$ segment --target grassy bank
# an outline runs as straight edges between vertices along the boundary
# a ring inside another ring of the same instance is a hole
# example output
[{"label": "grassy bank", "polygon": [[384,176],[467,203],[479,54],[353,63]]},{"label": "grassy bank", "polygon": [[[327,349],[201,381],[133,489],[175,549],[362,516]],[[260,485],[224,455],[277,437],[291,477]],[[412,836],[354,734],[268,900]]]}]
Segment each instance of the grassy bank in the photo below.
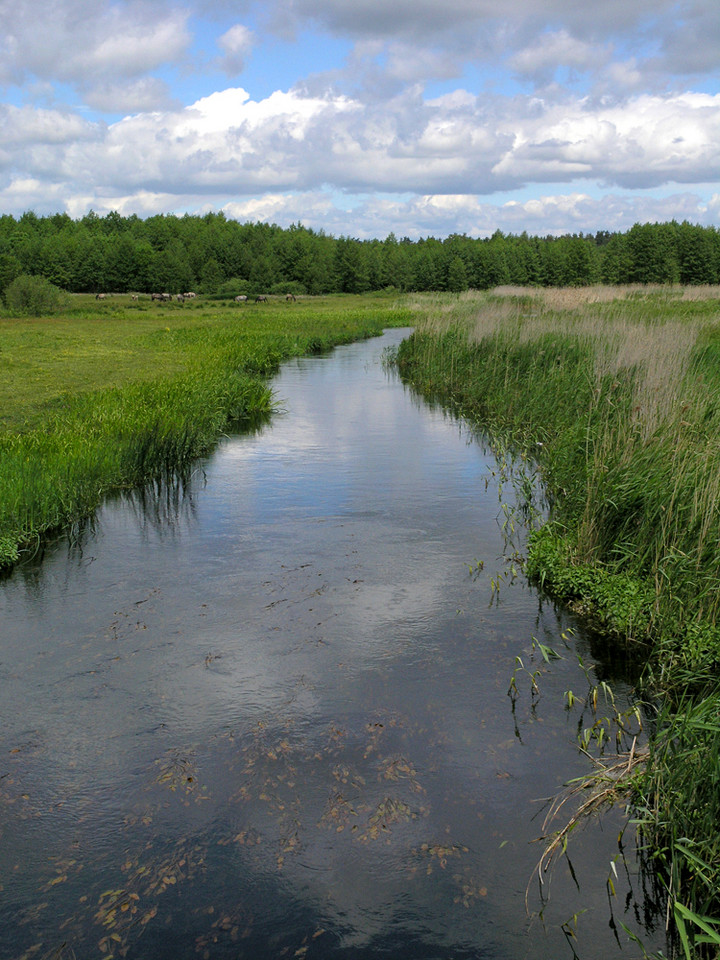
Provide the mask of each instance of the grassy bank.
[{"label": "grassy bank", "polygon": [[694,929],[688,909],[695,915],[720,913],[720,850],[716,825],[720,816],[720,767],[717,759],[720,712],[720,289],[588,288],[584,290],[508,290],[423,300],[424,320],[397,356],[400,373],[426,396],[487,427],[520,454],[537,463],[550,501],[550,521],[531,538],[526,570],[546,591],[602,624],[611,642],[624,644],[630,656],[645,663],[642,682],[645,693],[660,702],[647,761],[634,767],[634,801],[650,853],[665,877],[679,933]]},{"label": "grassy bank", "polygon": [[120,295],[100,304],[94,298],[77,296],[61,315],[37,319],[0,316],[0,567],[8,567],[35,548],[44,537],[92,513],[108,492],[183,470],[197,457],[209,451],[225,429],[269,414],[274,404],[268,379],[283,359],[323,351],[337,344],[381,333],[382,328],[407,322],[409,315],[390,298],[309,298],[289,303],[279,300],[265,304],[203,303],[157,304]]}]

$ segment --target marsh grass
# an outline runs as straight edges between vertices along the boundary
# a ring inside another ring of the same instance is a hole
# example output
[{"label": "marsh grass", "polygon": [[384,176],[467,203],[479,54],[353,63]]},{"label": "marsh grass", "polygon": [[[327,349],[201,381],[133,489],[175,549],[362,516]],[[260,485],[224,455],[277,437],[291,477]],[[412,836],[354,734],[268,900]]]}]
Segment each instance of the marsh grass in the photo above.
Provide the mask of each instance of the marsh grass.
[{"label": "marsh grass", "polygon": [[512,438],[515,444],[538,458],[551,500],[552,533],[566,541],[566,561],[645,583],[653,594],[639,631],[627,639],[663,641],[663,655],[670,651],[688,667],[710,655],[720,660],[720,470],[720,289],[705,288],[705,299],[685,298],[682,290],[589,289],[585,290],[492,293],[461,297],[437,309],[426,303],[423,321],[411,342],[400,350],[399,367],[422,390]]},{"label": "marsh grass", "polygon": [[[717,923],[707,917],[720,914],[720,850],[716,823],[720,822],[720,488],[720,288],[631,288],[540,290],[510,288],[452,298],[419,298],[415,305],[422,318],[415,335],[398,350],[398,369],[422,393],[478,423],[538,465],[550,507],[550,521],[531,536],[526,572],[550,594],[571,605],[645,664],[641,680],[655,719],[649,754],[633,765],[629,784],[651,861],[660,868],[668,894],[668,914],[684,937],[682,951],[717,947]],[[603,778],[599,795],[613,796],[614,786]]]},{"label": "marsh grass", "polygon": [[71,311],[48,320],[0,319],[0,412],[0,567],[12,565],[49,535],[92,513],[109,492],[185,471],[195,458],[208,452],[228,426],[252,423],[272,413],[273,399],[269,378],[284,358],[327,350],[336,344],[380,333],[383,327],[407,322],[409,316],[392,301],[341,298],[271,303],[260,308],[193,304],[192,308],[154,306],[118,297],[99,307],[89,298],[75,297]]}]

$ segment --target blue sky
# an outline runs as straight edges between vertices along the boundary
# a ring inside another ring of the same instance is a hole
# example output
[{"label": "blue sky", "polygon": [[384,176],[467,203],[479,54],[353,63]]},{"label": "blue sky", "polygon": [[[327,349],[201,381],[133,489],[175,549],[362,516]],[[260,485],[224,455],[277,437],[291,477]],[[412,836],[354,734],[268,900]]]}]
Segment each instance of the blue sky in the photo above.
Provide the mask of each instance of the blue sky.
[{"label": "blue sky", "polygon": [[720,223],[720,24],[717,0],[611,0],[583,6],[572,0],[265,0],[0,0],[0,213],[67,211],[73,217],[116,210],[125,215],[217,211],[242,221],[297,222],[341,236],[442,236],[456,232],[485,237],[497,230],[543,234],[628,228],[635,222],[676,219],[709,224]]}]

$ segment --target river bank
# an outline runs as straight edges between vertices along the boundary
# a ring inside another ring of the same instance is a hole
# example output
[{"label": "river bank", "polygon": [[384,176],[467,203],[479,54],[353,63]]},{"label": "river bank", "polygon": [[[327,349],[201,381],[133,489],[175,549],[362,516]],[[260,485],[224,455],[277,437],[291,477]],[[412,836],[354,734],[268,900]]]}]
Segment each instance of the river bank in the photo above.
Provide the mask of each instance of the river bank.
[{"label": "river bank", "polygon": [[100,303],[89,297],[74,297],[63,314],[38,319],[3,317],[0,321],[0,362],[3,374],[0,395],[0,570],[31,554],[49,535],[92,514],[105,496],[117,489],[137,486],[151,479],[183,471],[198,457],[208,452],[227,428],[267,417],[273,408],[272,390],[267,381],[283,359],[325,351],[335,345],[379,334],[384,327],[407,323],[407,312],[397,308],[395,298],[326,297],[287,302],[281,299],[258,305],[195,301],[160,305],[119,296]]},{"label": "river bank", "polygon": [[[397,354],[400,375],[424,396],[487,428],[543,479],[551,519],[531,538],[525,572],[549,594],[595,621],[641,667],[639,685],[654,721],[649,753],[642,764],[629,764],[625,786],[633,800],[633,817],[667,887],[669,909],[687,957],[707,936],[717,946],[717,926],[706,917],[719,915],[720,850],[715,825],[720,814],[720,797],[717,787],[720,686],[720,480],[717,469],[720,446],[720,333],[717,289],[637,288],[543,291],[519,289],[417,301],[425,317]],[[705,915],[705,931],[697,921]]]}]

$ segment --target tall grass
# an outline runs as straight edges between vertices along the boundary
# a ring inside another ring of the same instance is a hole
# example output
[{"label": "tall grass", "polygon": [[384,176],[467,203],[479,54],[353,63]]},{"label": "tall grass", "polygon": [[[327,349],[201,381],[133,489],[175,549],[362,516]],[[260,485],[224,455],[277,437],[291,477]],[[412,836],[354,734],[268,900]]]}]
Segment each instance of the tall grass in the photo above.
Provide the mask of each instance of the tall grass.
[{"label": "tall grass", "polygon": [[720,289],[636,288],[557,291],[509,289],[451,299],[420,299],[416,306],[424,316],[414,336],[398,350],[398,368],[420,391],[479,423],[538,462],[550,504],[550,521],[531,537],[526,571],[550,592],[598,621],[631,652],[647,661],[642,682],[654,705],[661,702],[649,761],[636,783],[636,799],[653,860],[662,866],[680,929],[688,930],[690,918],[720,912],[720,850],[716,839],[720,816],[720,771],[718,767],[720,632]]},{"label": "tall grass", "polygon": [[623,574],[652,591],[645,618],[626,634],[630,640],[659,642],[688,668],[708,656],[720,659],[720,413],[720,310],[712,299],[684,301],[678,292],[611,299],[606,288],[582,295],[582,291],[514,292],[508,296],[466,296],[436,311],[430,303],[417,333],[399,352],[399,367],[422,391],[509,435],[515,444],[538,458],[552,504],[552,526],[543,536],[562,539],[565,559],[573,565],[590,565],[606,574]]}]

